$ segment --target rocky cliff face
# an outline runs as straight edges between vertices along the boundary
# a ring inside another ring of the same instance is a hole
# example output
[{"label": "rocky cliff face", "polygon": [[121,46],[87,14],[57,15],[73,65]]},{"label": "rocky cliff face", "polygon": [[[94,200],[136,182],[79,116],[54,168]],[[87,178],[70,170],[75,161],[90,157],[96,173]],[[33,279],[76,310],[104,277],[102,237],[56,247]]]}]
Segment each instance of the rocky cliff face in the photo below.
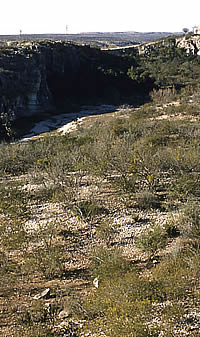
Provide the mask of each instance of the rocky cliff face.
[{"label": "rocky cliff face", "polygon": [[53,83],[58,77],[62,78],[67,72],[71,79],[72,74],[77,74],[80,69],[81,61],[84,57],[84,51],[81,51],[79,47],[69,45],[59,42],[44,42],[38,43],[34,42],[18,43],[14,42],[0,48],[0,112],[1,116],[13,116],[13,118],[17,118],[25,116],[30,116],[39,112],[48,110],[55,109],[55,102],[54,91],[57,84]]},{"label": "rocky cliff face", "polygon": [[141,85],[131,79],[127,74],[128,69],[133,63],[132,59],[130,62],[120,56],[111,55],[98,49],[87,46],[81,46],[59,41],[21,42],[9,42],[0,47],[0,130],[6,127],[8,120],[17,119],[23,117],[27,117],[47,111],[66,111],[69,106],[86,103],[93,104],[97,102],[102,102],[114,104],[118,104],[121,97],[131,94],[135,90],[144,90]]},{"label": "rocky cliff face", "polygon": [[196,55],[200,55],[200,36],[199,34],[195,34],[197,35],[185,36],[181,38],[177,38],[176,41],[176,45],[178,48],[182,48],[185,49],[187,54],[193,53],[191,54]]},{"label": "rocky cliff face", "polygon": [[66,111],[66,106],[73,104],[103,102],[107,103],[108,98],[110,103],[117,104],[121,96],[131,94],[134,89],[138,90],[138,84],[131,80],[127,74],[129,63],[124,59],[119,56],[110,55],[98,49],[87,46],[80,46],[59,41],[41,41],[39,42],[14,42],[9,45],[0,47],[0,124],[6,124],[4,120],[15,118],[28,117],[42,112],[54,110],[62,111]]}]

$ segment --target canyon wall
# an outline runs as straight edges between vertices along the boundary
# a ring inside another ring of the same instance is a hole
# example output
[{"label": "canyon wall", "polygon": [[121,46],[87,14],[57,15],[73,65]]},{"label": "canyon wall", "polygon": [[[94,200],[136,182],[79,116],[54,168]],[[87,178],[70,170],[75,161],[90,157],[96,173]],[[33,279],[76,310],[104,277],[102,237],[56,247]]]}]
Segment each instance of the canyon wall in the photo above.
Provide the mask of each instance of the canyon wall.
[{"label": "canyon wall", "polygon": [[[59,91],[59,88],[56,89],[57,83],[53,82],[64,77],[66,82],[66,72],[70,80],[74,76],[80,71],[81,63],[86,57],[86,52],[77,46],[64,44],[59,42],[14,42],[0,48],[0,114],[5,115],[13,115],[13,118],[27,117],[44,111],[55,110],[55,103],[54,91]],[[70,87],[70,83],[65,83],[66,87]]]}]

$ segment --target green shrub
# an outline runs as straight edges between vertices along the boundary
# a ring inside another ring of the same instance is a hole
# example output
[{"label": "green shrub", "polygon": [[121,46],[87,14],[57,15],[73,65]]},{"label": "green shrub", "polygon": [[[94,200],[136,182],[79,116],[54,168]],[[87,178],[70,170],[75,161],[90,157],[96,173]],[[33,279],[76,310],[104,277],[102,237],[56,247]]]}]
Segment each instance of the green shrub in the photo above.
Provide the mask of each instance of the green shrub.
[{"label": "green shrub", "polygon": [[181,232],[180,234],[180,227],[172,218],[172,220],[165,223],[164,228],[165,229],[167,234],[169,238],[175,238],[179,236],[180,236]]},{"label": "green shrub", "polygon": [[84,305],[85,312],[87,319],[86,324],[86,328],[98,335],[102,332],[107,336],[124,336],[128,337],[132,336],[137,337],[148,337],[153,336],[158,337],[160,332],[164,330],[161,321],[160,322],[159,327],[156,322],[152,323],[153,317],[160,317],[159,313],[153,305],[153,301],[162,301],[162,285],[158,282],[152,282],[142,277],[140,277],[134,272],[129,272],[115,278],[110,278],[101,283],[99,287],[95,293],[85,300]]},{"label": "green shrub", "polygon": [[122,257],[120,250],[115,248],[115,249],[108,250],[108,249],[102,246],[95,248],[91,255],[91,270],[92,274],[94,277],[98,277],[101,281],[118,277],[122,275],[126,272],[132,268],[132,267],[129,261]]},{"label": "green shrub", "polygon": [[166,232],[161,226],[157,224],[153,224],[135,239],[137,247],[143,250],[149,254],[151,255],[149,256],[155,255],[158,251],[159,250],[165,247],[167,243],[167,234]]},{"label": "green shrub", "polygon": [[115,235],[118,231],[117,226],[112,225],[107,222],[103,221],[98,225],[96,229],[97,233],[97,237],[104,241],[107,246],[108,246],[113,243],[113,239]]},{"label": "green shrub", "polygon": [[108,210],[104,207],[99,205],[98,204],[95,200],[85,200],[77,202],[76,203],[73,207],[73,211],[75,215],[77,215],[82,218],[89,219],[87,220],[91,219],[91,220],[100,215],[104,214],[108,214]]},{"label": "green shrub", "polygon": [[45,278],[48,279],[53,279],[57,277],[61,277],[65,273],[65,269],[64,258],[63,248],[58,246],[51,246],[47,248],[41,247],[34,249],[31,253],[27,254],[26,253],[25,259],[24,268],[28,274],[31,274],[37,272],[42,273]]},{"label": "green shrub", "polygon": [[166,88],[161,88],[157,90],[155,89],[153,89],[153,90],[150,94],[151,97],[154,102],[166,102],[174,100],[176,98],[177,92],[174,86]]},{"label": "green shrub", "polygon": [[163,287],[163,297],[167,300],[174,301],[175,303],[179,300],[184,298],[189,290],[193,292],[193,285],[191,281],[192,272],[189,272],[188,264],[185,260],[182,253],[177,256],[171,256],[171,255],[158,265],[156,267],[153,271],[153,279],[157,281],[162,283]]},{"label": "green shrub", "polygon": [[196,244],[200,247],[200,207],[198,204],[192,203],[187,206],[180,217],[179,221],[182,234],[184,238],[187,238],[192,240]]},{"label": "green shrub", "polygon": [[42,149],[39,142],[36,146],[34,143],[30,142],[29,143],[15,144],[0,144],[0,155],[1,159],[0,164],[0,173],[3,175],[16,175],[23,174],[27,172],[34,167],[36,160],[41,156],[42,150]]},{"label": "green shrub", "polygon": [[27,273],[30,274],[36,272],[42,273],[46,279],[52,279],[55,277],[61,277],[65,272],[65,261],[68,256],[64,249],[64,246],[58,241],[59,235],[59,222],[56,218],[53,222],[49,221],[48,220],[46,224],[42,223],[37,223],[37,228],[31,229],[30,235],[31,239],[29,246],[30,248],[24,257],[24,267]]},{"label": "green shrub", "polygon": [[1,247],[9,251],[17,249],[24,249],[27,247],[30,240],[29,236],[25,229],[24,224],[22,221],[14,219],[13,219],[8,222],[3,220],[0,224]]},{"label": "green shrub", "polygon": [[17,182],[3,182],[0,186],[0,212],[4,213],[5,214],[9,214],[10,217],[15,218],[18,220],[22,218],[24,218],[24,214],[28,215],[27,210],[27,203],[28,197],[25,192],[24,193],[21,189],[22,182],[18,180]]}]

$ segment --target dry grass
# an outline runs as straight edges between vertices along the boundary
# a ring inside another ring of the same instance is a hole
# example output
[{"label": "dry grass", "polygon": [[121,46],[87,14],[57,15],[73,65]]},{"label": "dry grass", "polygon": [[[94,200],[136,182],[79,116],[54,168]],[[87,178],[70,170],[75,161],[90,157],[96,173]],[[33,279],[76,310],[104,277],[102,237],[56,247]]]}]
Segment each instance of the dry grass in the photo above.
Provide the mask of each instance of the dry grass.
[{"label": "dry grass", "polygon": [[[74,329],[75,336],[86,335],[85,329],[94,330],[97,335],[101,332],[108,336],[128,336],[142,337],[159,336],[162,330],[165,336],[195,336],[196,327],[199,328],[199,273],[198,269],[199,253],[199,209],[195,206],[199,199],[199,172],[200,164],[199,124],[190,117],[190,103],[185,103],[184,120],[177,118],[176,110],[180,114],[180,106],[173,105],[173,109],[168,105],[162,107],[162,115],[167,115],[167,120],[159,120],[158,112],[154,105],[146,105],[136,110],[132,109],[111,114],[84,119],[82,126],[70,135],[46,137],[33,143],[14,145],[2,144],[0,149],[2,160],[0,166],[1,177],[0,190],[0,269],[1,286],[0,293],[1,309],[0,313],[1,329],[0,336],[19,337],[22,332],[25,337],[63,336]],[[50,287],[50,297],[35,301],[33,296]],[[194,209],[193,216],[182,208],[186,202]],[[68,308],[69,316],[65,319],[59,318],[59,312]],[[99,278],[99,287],[95,292],[92,282],[95,276]],[[84,319],[84,329],[80,333],[81,320]],[[139,237],[140,249],[136,246]]]}]

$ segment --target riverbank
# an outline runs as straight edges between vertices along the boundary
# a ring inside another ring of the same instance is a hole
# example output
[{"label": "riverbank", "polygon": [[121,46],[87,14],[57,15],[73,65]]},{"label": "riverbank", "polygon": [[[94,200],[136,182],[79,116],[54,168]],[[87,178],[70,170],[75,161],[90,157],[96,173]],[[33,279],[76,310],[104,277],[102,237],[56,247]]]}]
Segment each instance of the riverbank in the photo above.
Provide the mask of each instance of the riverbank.
[{"label": "riverbank", "polygon": [[84,118],[94,115],[110,113],[111,112],[117,111],[121,108],[111,105],[87,106],[82,106],[80,111],[70,113],[56,114],[51,116],[51,117],[36,123],[30,130],[30,132],[24,135],[21,139],[21,141],[26,141],[43,136],[45,134],[51,131],[55,131],[59,132],[63,134],[67,133],[77,128],[77,126],[81,124]]}]

